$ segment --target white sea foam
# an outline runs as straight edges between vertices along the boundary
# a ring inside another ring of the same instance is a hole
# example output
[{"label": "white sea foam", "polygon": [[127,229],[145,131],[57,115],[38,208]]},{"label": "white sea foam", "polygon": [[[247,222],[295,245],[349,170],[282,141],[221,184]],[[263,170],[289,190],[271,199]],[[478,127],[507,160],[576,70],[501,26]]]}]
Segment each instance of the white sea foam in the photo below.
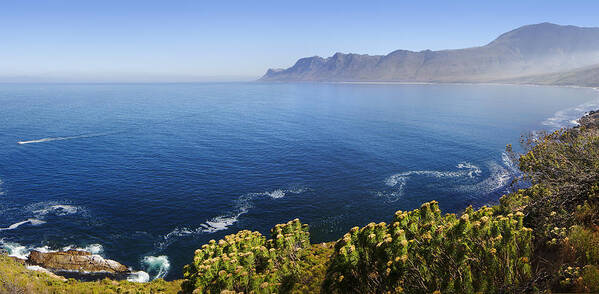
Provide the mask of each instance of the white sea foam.
[{"label": "white sea foam", "polygon": [[41,225],[46,223],[45,217],[48,215],[62,216],[84,212],[84,209],[78,206],[68,205],[64,204],[46,203],[37,203],[25,208],[35,217],[31,217],[25,220],[14,223],[9,226],[4,228],[0,228],[0,231],[13,230],[18,228],[25,224],[29,224],[33,226]]},{"label": "white sea foam", "polygon": [[28,223],[34,226],[39,225],[46,223],[45,221],[33,218],[29,218],[29,219],[19,222],[13,224],[5,228],[0,228],[0,231],[7,230],[12,230],[17,228],[20,226]]},{"label": "white sea foam", "polygon": [[[102,244],[91,244],[84,247],[78,247],[74,245],[71,245],[63,247],[59,250],[52,249],[47,246],[36,247],[30,246],[26,246],[13,242],[6,242],[2,239],[0,239],[0,248],[6,250],[9,256],[25,260],[33,250],[45,253],[72,250],[86,251],[92,253],[90,254],[101,256],[104,251]],[[147,272],[154,274],[152,280],[158,278],[164,278],[170,269],[170,263],[167,256],[147,256],[143,258],[142,263],[148,272],[140,271],[136,271],[131,273],[127,276],[127,280],[133,282],[138,282],[142,283],[150,281],[150,276]],[[26,266],[30,270],[43,271],[48,272],[45,268],[37,266]],[[116,263],[114,260],[105,260],[110,263]]]},{"label": "white sea foam", "polygon": [[89,252],[94,255],[102,255],[104,251],[103,245],[99,244],[91,244],[82,248],[72,245],[66,246],[61,249],[61,251],[76,250]]},{"label": "white sea foam", "polygon": [[510,157],[506,152],[503,152],[502,155],[502,162],[505,167],[511,172],[516,175],[520,173],[519,167],[517,165]]},{"label": "white sea foam", "polygon": [[487,194],[493,192],[495,192],[503,188],[506,188],[512,179],[516,177],[521,173],[518,166],[506,152],[502,152],[502,165],[494,162],[489,162],[488,165],[491,175],[486,179],[480,183],[473,185],[464,187],[464,190]]},{"label": "white sea foam", "polygon": [[149,274],[144,271],[138,271],[130,273],[127,277],[127,281],[131,282],[144,283],[148,282],[150,279],[150,278]]},{"label": "white sea foam", "polygon": [[260,193],[251,193],[245,194],[238,198],[235,203],[235,208],[231,211],[225,214],[213,218],[205,222],[196,228],[182,227],[175,228],[175,229],[164,236],[161,239],[157,244],[158,249],[163,249],[169,246],[176,238],[190,235],[208,233],[213,233],[219,231],[226,230],[238,221],[240,216],[244,215],[252,208],[254,200],[266,197],[273,199],[280,199],[289,194],[300,194],[305,192],[309,189],[301,187],[303,188],[287,189],[277,189],[272,191],[268,191]]},{"label": "white sea foam", "polygon": [[202,231],[207,233],[211,233],[219,231],[228,229],[232,225],[237,222],[239,217],[243,214],[247,213],[248,209],[244,207],[244,208],[235,215],[231,216],[220,216],[216,217],[211,220],[207,221],[200,226],[203,228]]},{"label": "white sea foam", "polygon": [[104,250],[102,245],[98,244],[92,244],[85,247],[84,250],[90,252],[90,253],[99,255],[103,253]]},{"label": "white sea foam", "polygon": [[54,204],[56,205],[51,205],[43,208],[41,209],[33,210],[33,213],[37,216],[45,216],[49,214],[52,214],[60,216],[75,214],[83,211],[83,209],[77,206],[62,204]]},{"label": "white sea foam", "polygon": [[33,250],[45,253],[50,252],[55,252],[55,250],[51,250],[48,246],[36,247],[28,246],[24,246],[18,243],[12,242],[6,242],[2,239],[0,239],[0,248],[4,249],[8,252],[8,256],[15,257],[21,259],[26,259]]},{"label": "white sea foam", "polygon": [[412,176],[424,176],[440,178],[454,178],[467,176],[473,178],[480,175],[481,171],[479,167],[467,162],[462,162],[457,165],[458,171],[432,171],[428,170],[420,171],[411,171],[395,174],[389,177],[385,181],[386,185],[391,187],[395,186],[400,183],[403,183],[406,178]]},{"label": "white sea foam", "polygon": [[8,256],[15,257],[21,259],[27,259],[28,256],[31,250],[31,249],[27,247],[17,243],[11,242],[4,242],[1,238],[0,241],[0,248],[1,248],[7,251],[8,255]]},{"label": "white sea foam", "polygon": [[284,197],[286,194],[284,190],[278,189],[271,192],[267,192],[267,195],[274,199],[276,199]]},{"label": "white sea foam", "polygon": [[463,185],[458,188],[458,190],[471,193],[473,197],[474,196],[482,194],[488,194],[499,190],[506,187],[509,183],[509,181],[514,177],[515,171],[510,168],[509,165],[503,166],[495,162],[489,162],[488,167],[491,175],[482,181],[475,184],[469,185]]},{"label": "white sea foam", "polygon": [[149,278],[151,274],[153,280],[159,278],[163,278],[167,275],[170,268],[170,263],[167,256],[164,255],[160,256],[145,256],[142,261],[143,266],[145,267],[145,271]]},{"label": "white sea foam", "polygon": [[481,175],[482,171],[478,166],[468,162],[463,162],[456,165],[457,171],[443,171],[425,170],[409,171],[395,174],[385,179],[385,184],[393,189],[377,193],[378,196],[386,197],[390,201],[396,201],[403,196],[405,187],[409,180],[411,178],[415,176],[431,177],[436,178],[459,178],[464,177],[471,178],[475,178]]},{"label": "white sea foam", "polygon": [[18,243],[12,242],[6,242],[2,239],[0,239],[0,248],[5,249],[8,253],[8,255],[14,257],[22,259],[27,259],[31,251],[38,251],[44,253],[73,250],[86,251],[91,253],[95,255],[101,255],[103,252],[103,246],[99,244],[91,244],[82,248],[77,246],[73,245],[66,246],[59,249],[53,249],[48,246],[25,246]]},{"label": "white sea foam", "polygon": [[104,133],[85,134],[81,135],[74,136],[58,137],[50,137],[32,140],[18,141],[17,143],[21,145],[27,144],[40,143],[55,141],[68,140],[84,138],[88,138],[95,137],[104,136],[116,133],[114,132],[106,132]]},{"label": "white sea foam", "polygon": [[[479,178],[482,174],[481,169],[477,166],[467,162],[463,162],[455,166],[459,169],[456,171],[411,171],[395,174],[387,178],[385,181],[386,186],[393,188],[376,193],[377,196],[384,197],[391,202],[401,199],[404,195],[404,191],[410,179],[417,176],[444,179],[454,178],[475,179]],[[497,191],[507,186],[512,178],[520,172],[516,165],[505,152],[502,155],[502,165],[495,162],[486,163],[491,176],[472,184],[461,185],[457,187],[458,190],[475,194],[486,194]]]},{"label": "white sea foam", "polygon": [[542,124],[549,127],[553,129],[557,129],[579,125],[578,119],[587,113],[592,110],[597,110],[599,107],[599,98],[591,101],[581,104],[577,106],[565,109],[558,111],[551,117],[542,122]]}]

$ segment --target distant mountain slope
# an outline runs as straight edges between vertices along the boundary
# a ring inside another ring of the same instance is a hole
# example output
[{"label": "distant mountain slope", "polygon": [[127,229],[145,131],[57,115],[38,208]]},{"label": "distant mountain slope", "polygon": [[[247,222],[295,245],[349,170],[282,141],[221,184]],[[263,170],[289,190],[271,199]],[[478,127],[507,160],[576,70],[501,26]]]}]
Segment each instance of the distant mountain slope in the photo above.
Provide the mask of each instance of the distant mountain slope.
[{"label": "distant mountain slope", "polygon": [[529,76],[499,81],[500,82],[523,84],[552,85],[574,86],[595,87],[599,87],[599,64],[594,66],[586,67],[569,71],[548,74]]},{"label": "distant mountain slope", "polygon": [[433,51],[427,50],[418,52],[403,50],[398,50],[383,56],[335,53],[332,57],[324,58],[318,56],[299,59],[292,67],[285,69],[269,69],[260,81],[387,81],[410,82],[481,82],[568,70],[599,63],[599,28],[584,28],[573,26],[564,26],[548,23],[541,23],[522,27],[504,34],[485,46],[464,49]]}]

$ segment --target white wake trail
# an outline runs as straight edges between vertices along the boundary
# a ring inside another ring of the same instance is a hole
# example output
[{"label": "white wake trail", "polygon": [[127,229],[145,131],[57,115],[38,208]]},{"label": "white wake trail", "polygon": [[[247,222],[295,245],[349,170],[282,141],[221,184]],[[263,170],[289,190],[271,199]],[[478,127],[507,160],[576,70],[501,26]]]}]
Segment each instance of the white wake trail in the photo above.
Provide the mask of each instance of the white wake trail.
[{"label": "white wake trail", "polygon": [[51,137],[33,140],[19,141],[16,143],[21,145],[28,144],[41,143],[55,141],[70,140],[75,139],[88,138],[104,136],[112,134],[115,134],[115,132],[104,132],[106,133],[101,133],[87,134],[74,136],[60,137]]},{"label": "white wake trail", "polygon": [[29,219],[19,222],[13,224],[5,228],[0,228],[0,231],[9,230],[13,230],[17,228],[22,225],[29,223],[32,225],[40,225],[46,223],[45,221],[33,218],[29,218]]}]

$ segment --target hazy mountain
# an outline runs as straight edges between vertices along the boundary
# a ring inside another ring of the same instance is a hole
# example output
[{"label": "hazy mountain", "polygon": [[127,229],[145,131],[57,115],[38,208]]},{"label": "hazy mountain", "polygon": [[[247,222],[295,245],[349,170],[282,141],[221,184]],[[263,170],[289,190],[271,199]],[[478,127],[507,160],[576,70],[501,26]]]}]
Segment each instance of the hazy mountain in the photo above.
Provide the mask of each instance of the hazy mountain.
[{"label": "hazy mountain", "polygon": [[410,82],[484,82],[570,70],[599,63],[599,28],[585,28],[573,26],[564,26],[548,23],[525,26],[503,34],[485,46],[464,49],[435,51],[427,50],[418,52],[403,50],[398,50],[385,55],[368,55],[336,53],[332,57],[324,58],[318,56],[299,59],[292,67],[285,69],[271,69],[259,80],[266,81],[387,81]]}]

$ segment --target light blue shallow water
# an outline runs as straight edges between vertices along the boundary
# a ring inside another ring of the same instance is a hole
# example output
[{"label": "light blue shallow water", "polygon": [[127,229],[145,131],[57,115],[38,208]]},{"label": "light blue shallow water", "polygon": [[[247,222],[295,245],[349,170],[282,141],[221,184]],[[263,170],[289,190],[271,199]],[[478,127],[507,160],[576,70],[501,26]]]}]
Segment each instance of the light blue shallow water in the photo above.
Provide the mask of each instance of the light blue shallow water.
[{"label": "light blue shallow water", "polygon": [[223,83],[207,84],[0,85],[0,243],[15,255],[24,255],[32,248],[58,249],[68,246],[87,248],[139,270],[149,271],[150,279],[159,276],[169,279],[181,277],[181,267],[192,260],[193,251],[203,243],[243,229],[258,230],[265,234],[274,225],[297,217],[311,225],[312,242],[335,240],[352,227],[374,221],[389,221],[395,211],[416,208],[423,202],[436,199],[446,212],[457,212],[469,205],[478,206],[497,202],[515,171],[503,154],[505,144],[518,144],[520,135],[528,131],[560,127],[598,105],[599,92],[588,89],[485,85],[380,85]]}]

